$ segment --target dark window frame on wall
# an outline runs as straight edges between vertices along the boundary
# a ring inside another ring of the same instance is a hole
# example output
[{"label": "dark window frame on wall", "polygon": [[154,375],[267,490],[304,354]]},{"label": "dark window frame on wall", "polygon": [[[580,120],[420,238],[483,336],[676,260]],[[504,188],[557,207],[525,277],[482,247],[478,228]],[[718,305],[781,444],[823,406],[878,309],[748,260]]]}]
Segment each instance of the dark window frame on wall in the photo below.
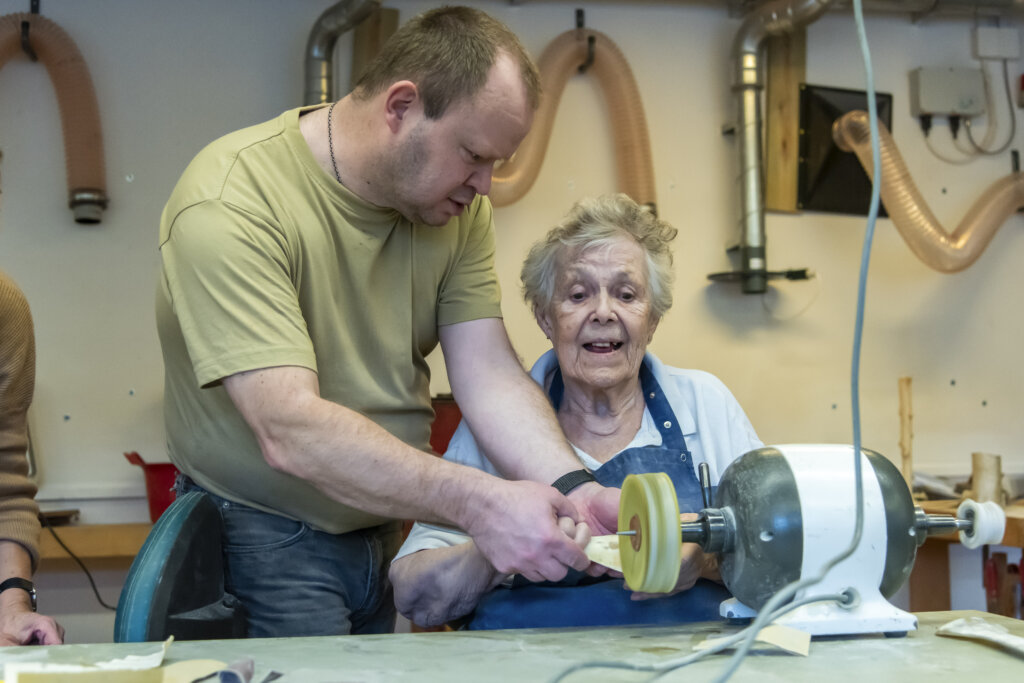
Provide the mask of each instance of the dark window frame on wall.
[{"label": "dark window frame on wall", "polygon": [[[832,126],[835,120],[850,111],[867,109],[867,93],[862,91],[806,84],[800,84],[799,152],[797,206],[801,210],[866,216],[870,205],[871,182],[856,156],[838,148],[832,137]],[[879,121],[892,131],[893,98],[890,93],[876,93],[876,104]],[[884,207],[880,205],[879,216],[887,216]]]}]

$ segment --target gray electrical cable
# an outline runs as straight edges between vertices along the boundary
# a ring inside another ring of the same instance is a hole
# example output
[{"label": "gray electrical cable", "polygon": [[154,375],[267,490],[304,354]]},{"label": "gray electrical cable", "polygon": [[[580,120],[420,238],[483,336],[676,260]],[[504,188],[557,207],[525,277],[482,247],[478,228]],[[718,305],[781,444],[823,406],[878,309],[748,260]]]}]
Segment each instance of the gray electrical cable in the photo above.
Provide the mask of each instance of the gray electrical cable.
[{"label": "gray electrical cable", "polygon": [[[947,163],[955,165],[966,165],[978,158],[977,155],[969,155],[957,159],[949,157],[939,152],[933,145],[931,136],[926,135],[925,138],[926,145],[930,152],[937,158]],[[967,155],[968,151],[962,150],[954,141],[953,146],[961,153]]]},{"label": "gray electrical cable", "polygon": [[[847,603],[852,597],[846,594],[825,594],[806,597],[792,602],[781,607],[770,613],[766,609],[762,612],[769,614],[767,619],[769,623],[779,618],[787,613],[805,605],[820,602],[833,602]],[[691,655],[683,660],[691,659],[695,661],[706,654],[716,653],[733,646],[737,641],[751,639],[750,632],[753,632],[756,640],[756,634],[764,627],[756,627],[752,624],[728,639],[719,643],[705,651]],[[672,662],[661,664],[665,669],[649,680],[654,680],[685,664],[673,666]],[[715,680],[725,680],[720,678]]]},{"label": "gray electrical cable", "polygon": [[[720,652],[733,646],[746,635],[753,625],[747,627],[709,648],[678,659],[656,664],[633,664],[616,661],[593,661],[576,664],[564,670],[549,683],[559,683],[572,673],[591,668],[606,668],[648,672],[656,672],[655,676],[648,680],[652,681],[666,674],[713,654]],[[771,615],[771,620],[776,619],[793,610],[810,603],[831,601],[844,602],[850,597],[844,594],[827,594],[804,598],[783,606]]]},{"label": "gray electrical cable", "polygon": [[1009,111],[1010,127],[1010,132],[1007,139],[998,149],[990,150],[975,142],[972,132],[971,119],[967,118],[964,122],[968,140],[973,148],[980,154],[989,155],[997,155],[1005,152],[1014,141],[1016,134],[1016,117],[1013,105],[1012,94],[1010,89],[1008,68],[1006,59],[1001,59],[1002,65],[1004,90]]},{"label": "gray electrical cable", "polygon": [[873,163],[873,181],[859,274],[850,381],[852,405],[854,475],[855,483],[855,528],[849,546],[823,566],[818,575],[793,582],[779,590],[761,609],[752,624],[717,646],[672,662],[655,665],[633,665],[620,662],[585,662],[566,669],[552,681],[557,683],[574,671],[597,667],[659,672],[655,678],[731,646],[737,642],[743,641],[715,683],[725,683],[738,668],[750,650],[757,635],[767,624],[793,609],[812,602],[829,601],[848,601],[851,596],[834,594],[800,599],[787,604],[799,590],[819,583],[830,570],[855,552],[862,538],[864,519],[864,501],[859,390],[859,373],[867,278],[870,260],[870,252],[880,204],[881,164],[877,108],[873,72],[864,23],[862,0],[853,0],[853,11],[857,28],[858,40],[864,63]]},{"label": "gray electrical cable", "polygon": [[863,16],[862,0],[853,0],[853,10],[857,28],[858,39],[864,63],[873,162],[872,189],[858,281],[858,290],[850,381],[854,446],[853,450],[855,487],[855,529],[849,547],[827,563],[816,576],[796,581],[783,588],[763,606],[743,642],[731,659],[724,672],[716,681],[720,683],[728,680],[738,668],[749,651],[759,630],[775,618],[774,611],[794,596],[799,589],[818,584],[830,570],[855,552],[862,537],[864,517],[864,494],[863,490],[859,388],[860,356],[868,270],[870,261],[870,253],[880,201],[881,167],[876,98],[873,73]]}]

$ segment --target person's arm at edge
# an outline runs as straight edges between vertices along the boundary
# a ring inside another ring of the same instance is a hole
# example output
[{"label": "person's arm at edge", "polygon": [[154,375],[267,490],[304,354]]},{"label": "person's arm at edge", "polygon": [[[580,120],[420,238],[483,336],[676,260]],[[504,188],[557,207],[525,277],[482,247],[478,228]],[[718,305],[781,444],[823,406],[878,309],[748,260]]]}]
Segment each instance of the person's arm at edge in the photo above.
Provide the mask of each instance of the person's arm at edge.
[{"label": "person's arm at edge", "polygon": [[[0,593],[0,646],[9,646],[34,644],[47,645],[57,645],[63,642],[64,629],[52,618],[33,611],[28,593],[20,588],[10,588]],[[26,549],[15,541],[0,541],[0,582],[13,577],[19,577],[28,579],[32,576],[31,557]]]},{"label": "person's arm at edge", "polygon": [[359,413],[320,397],[317,374],[307,368],[284,366],[237,373],[222,380],[231,399],[254,432],[269,466],[308,481],[334,500],[376,515],[440,522],[457,526],[478,539],[494,539],[481,548],[493,565],[503,573],[520,572],[532,580],[558,580],[566,574],[565,566],[586,567],[586,556],[556,527],[556,518],[574,513],[568,501],[548,486],[533,482],[506,482],[485,473],[428,456],[401,441]]},{"label": "person's arm at edge", "polygon": [[[10,578],[31,579],[38,556],[37,552],[39,528],[38,507],[34,499],[37,486],[27,477],[28,411],[34,394],[35,376],[35,339],[31,312],[25,296],[13,281],[0,272],[0,410],[4,432],[0,452],[0,582]],[[0,593],[0,645],[61,644],[64,629],[52,619],[33,611],[29,595],[25,590],[12,587]]]},{"label": "person's arm at edge", "polygon": [[[542,389],[523,369],[511,346],[503,321],[498,318],[485,318],[439,327],[439,337],[453,394],[479,445],[507,479],[535,481],[550,484],[569,471],[581,469],[581,465],[558,424],[556,416]],[[619,489],[607,489],[596,483],[586,483],[569,492],[569,497],[581,515],[576,521],[588,523],[598,533],[610,533],[616,531]]]}]

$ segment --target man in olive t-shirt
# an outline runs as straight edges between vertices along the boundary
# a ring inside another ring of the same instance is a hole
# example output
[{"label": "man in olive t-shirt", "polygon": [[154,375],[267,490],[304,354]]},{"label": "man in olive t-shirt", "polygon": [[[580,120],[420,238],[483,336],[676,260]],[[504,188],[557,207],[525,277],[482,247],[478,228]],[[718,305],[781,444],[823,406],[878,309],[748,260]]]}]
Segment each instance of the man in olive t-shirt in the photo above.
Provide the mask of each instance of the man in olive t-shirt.
[{"label": "man in olive t-shirt", "polygon": [[[614,526],[618,492],[586,482],[563,495],[548,485],[579,468],[545,398],[518,363],[500,317],[499,292],[493,265],[493,223],[487,194],[494,162],[511,156],[529,129],[540,96],[536,68],[512,32],[483,12],[456,7],[433,10],[413,19],[393,36],[350,94],[332,105],[291,110],[272,121],[233,133],[204,148],[186,170],[165,207],[160,230],[161,272],[156,314],[166,368],[165,413],[171,459],[187,477],[180,485],[205,489],[219,504],[225,524],[226,587],[248,608],[250,636],[320,635],[387,631],[395,615],[385,571],[399,541],[394,518],[412,518],[457,526],[471,535],[497,570],[550,581],[589,564],[583,551],[556,524],[560,516],[604,530]],[[431,413],[426,355],[440,342],[451,386],[469,426],[509,481],[427,456]]]}]

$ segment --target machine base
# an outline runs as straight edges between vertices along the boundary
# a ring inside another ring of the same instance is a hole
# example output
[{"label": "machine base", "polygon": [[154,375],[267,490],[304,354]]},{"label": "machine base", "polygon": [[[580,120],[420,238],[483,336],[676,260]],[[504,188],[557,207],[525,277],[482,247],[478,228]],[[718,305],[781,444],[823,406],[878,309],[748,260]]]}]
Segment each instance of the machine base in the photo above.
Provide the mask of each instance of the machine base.
[{"label": "machine base", "polygon": [[[845,608],[831,602],[812,603],[800,607],[782,616],[774,622],[804,631],[814,636],[879,633],[883,633],[890,637],[917,629],[917,617],[895,607],[876,594],[878,598],[863,600],[854,608]],[[758,612],[734,598],[721,602],[720,615],[729,620],[755,618]]]}]

